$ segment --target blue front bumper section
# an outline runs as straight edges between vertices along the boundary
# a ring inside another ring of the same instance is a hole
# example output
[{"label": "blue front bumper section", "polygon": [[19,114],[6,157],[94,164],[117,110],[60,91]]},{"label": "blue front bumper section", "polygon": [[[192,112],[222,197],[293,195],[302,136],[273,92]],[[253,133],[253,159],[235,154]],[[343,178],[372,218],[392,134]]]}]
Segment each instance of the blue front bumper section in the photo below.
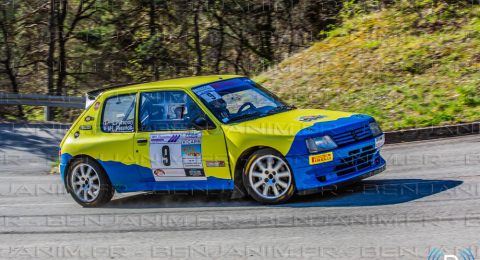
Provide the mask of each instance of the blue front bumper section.
[{"label": "blue front bumper section", "polygon": [[344,186],[375,175],[385,170],[385,160],[381,157],[379,149],[375,148],[375,138],[365,140],[355,143],[333,150],[333,161],[323,163],[314,165],[309,165],[309,155],[288,156],[287,160],[293,170],[297,193],[303,195],[335,189],[340,186]]}]

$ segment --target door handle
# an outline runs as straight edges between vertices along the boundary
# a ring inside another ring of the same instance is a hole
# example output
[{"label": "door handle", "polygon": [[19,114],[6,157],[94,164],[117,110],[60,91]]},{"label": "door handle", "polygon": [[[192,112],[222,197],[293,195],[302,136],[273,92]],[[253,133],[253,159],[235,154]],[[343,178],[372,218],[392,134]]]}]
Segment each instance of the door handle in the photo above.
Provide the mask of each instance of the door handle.
[{"label": "door handle", "polygon": [[149,142],[146,140],[148,139],[137,139],[137,143],[140,144]]}]

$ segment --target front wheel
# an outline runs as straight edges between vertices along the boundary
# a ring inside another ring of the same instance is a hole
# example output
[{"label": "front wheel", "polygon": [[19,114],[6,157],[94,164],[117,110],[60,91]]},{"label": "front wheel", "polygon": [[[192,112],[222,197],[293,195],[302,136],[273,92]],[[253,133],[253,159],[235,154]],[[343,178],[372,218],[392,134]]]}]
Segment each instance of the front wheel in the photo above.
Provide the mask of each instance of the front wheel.
[{"label": "front wheel", "polygon": [[276,204],[283,203],[290,199],[294,194],[294,190],[295,188],[293,175],[291,169],[282,155],[274,150],[270,149],[262,149],[255,152],[250,156],[244,169],[243,178],[243,182],[247,189],[248,194],[256,200],[262,203],[269,204]]},{"label": "front wheel", "polygon": [[72,162],[67,173],[67,189],[75,201],[79,204],[85,207],[91,207],[100,206],[110,201],[114,194],[114,190],[105,172],[97,162],[91,159],[85,158],[79,158]]}]

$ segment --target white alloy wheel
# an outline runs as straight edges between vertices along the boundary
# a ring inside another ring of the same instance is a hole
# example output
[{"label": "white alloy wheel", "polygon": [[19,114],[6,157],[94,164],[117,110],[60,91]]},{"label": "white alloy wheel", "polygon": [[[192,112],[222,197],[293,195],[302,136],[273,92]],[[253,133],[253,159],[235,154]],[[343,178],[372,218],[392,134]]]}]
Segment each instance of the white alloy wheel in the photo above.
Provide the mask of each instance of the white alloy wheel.
[{"label": "white alloy wheel", "polygon": [[292,184],[292,174],[286,162],[281,158],[274,155],[263,155],[255,160],[250,167],[249,178],[250,184],[255,193],[259,196],[266,199],[276,199],[284,195],[289,189]]},{"label": "white alloy wheel", "polygon": [[81,163],[76,165],[72,172],[71,181],[71,187],[75,195],[80,201],[85,202],[91,202],[95,200],[98,196],[100,191],[101,184],[100,179],[98,174],[93,167],[85,163]]}]

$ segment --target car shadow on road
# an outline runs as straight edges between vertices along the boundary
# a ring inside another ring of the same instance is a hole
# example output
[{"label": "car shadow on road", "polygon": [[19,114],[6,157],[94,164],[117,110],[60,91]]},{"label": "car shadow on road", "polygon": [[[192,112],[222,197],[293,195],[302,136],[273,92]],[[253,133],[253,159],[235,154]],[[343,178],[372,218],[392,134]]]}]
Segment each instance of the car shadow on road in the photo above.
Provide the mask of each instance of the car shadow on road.
[{"label": "car shadow on road", "polygon": [[426,197],[434,195],[441,192],[445,192],[462,184],[464,181],[454,180],[437,180],[415,179],[380,179],[376,180],[365,180],[352,186],[342,188],[338,190],[304,196],[298,196],[290,203],[281,206],[294,207],[350,207],[373,206],[390,205],[403,203],[420,199]]},{"label": "car shadow on road", "polygon": [[178,208],[211,207],[253,207],[262,205],[249,198],[231,200],[228,194],[220,194],[216,193],[212,194],[208,194],[204,192],[196,192],[193,194],[190,192],[175,192],[175,194],[149,193],[145,193],[131,196],[127,193],[125,197],[114,199],[103,207],[110,208]]},{"label": "car shadow on road", "polygon": [[226,195],[210,195],[203,193],[190,194],[184,193],[171,195],[147,193],[115,199],[105,206],[109,208],[180,208],[203,207],[277,207],[281,208],[288,207],[352,207],[373,206],[390,205],[403,203],[427,197],[441,192],[445,192],[462,184],[464,182],[457,180],[436,180],[414,179],[379,179],[377,180],[365,180],[355,185],[338,189],[305,196],[295,196],[289,203],[269,206],[260,204],[249,198],[237,200],[232,200]]}]

